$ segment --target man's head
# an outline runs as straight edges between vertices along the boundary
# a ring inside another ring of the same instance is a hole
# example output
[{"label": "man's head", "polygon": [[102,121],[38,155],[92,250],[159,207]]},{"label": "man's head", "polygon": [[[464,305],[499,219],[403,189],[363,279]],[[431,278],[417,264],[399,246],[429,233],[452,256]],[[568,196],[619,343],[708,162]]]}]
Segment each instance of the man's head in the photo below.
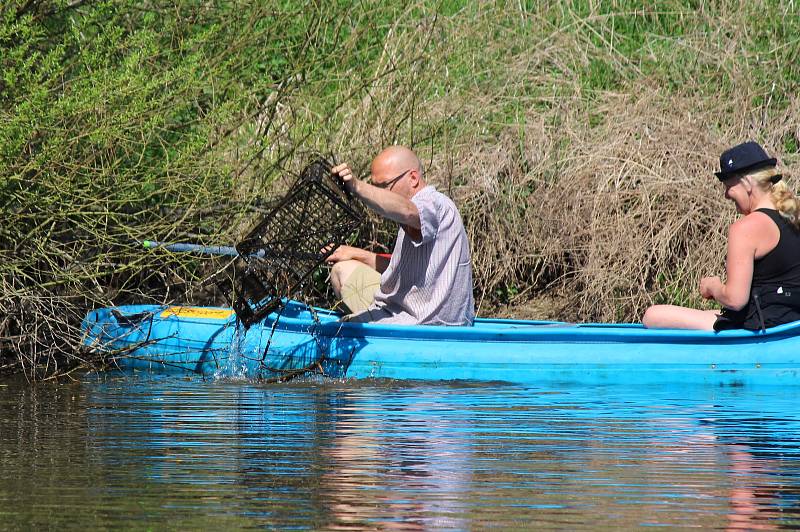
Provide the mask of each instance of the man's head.
[{"label": "man's head", "polygon": [[414,152],[404,146],[392,146],[385,149],[371,162],[371,182],[375,186],[389,190],[409,199],[420,190],[426,186],[423,176],[422,164]]}]

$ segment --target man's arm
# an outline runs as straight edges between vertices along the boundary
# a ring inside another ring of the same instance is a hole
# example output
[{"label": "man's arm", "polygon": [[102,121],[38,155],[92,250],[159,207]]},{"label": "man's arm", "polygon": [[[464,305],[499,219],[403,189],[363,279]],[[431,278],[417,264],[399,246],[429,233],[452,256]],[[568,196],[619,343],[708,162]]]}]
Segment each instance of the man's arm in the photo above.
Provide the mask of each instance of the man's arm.
[{"label": "man's arm", "polygon": [[382,274],[388,267],[390,256],[375,253],[359,248],[344,245],[337,248],[327,259],[328,264],[334,264],[338,262],[349,260],[355,260],[364,264],[374,269]]},{"label": "man's arm", "polygon": [[340,176],[349,190],[358,197],[370,208],[382,216],[403,225],[417,230],[421,228],[419,212],[415,204],[402,196],[391,191],[379,188],[356,178],[347,164],[344,163],[333,168],[332,171]]}]

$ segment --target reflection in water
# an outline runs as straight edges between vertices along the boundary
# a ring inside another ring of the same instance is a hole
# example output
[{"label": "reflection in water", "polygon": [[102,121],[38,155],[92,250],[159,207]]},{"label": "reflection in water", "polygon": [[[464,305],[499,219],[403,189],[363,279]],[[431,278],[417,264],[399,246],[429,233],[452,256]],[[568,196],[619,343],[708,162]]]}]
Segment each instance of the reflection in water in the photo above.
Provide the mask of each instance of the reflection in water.
[{"label": "reflection in water", "polygon": [[788,476],[784,470],[785,466],[796,467],[800,449],[800,433],[796,419],[776,417],[738,417],[734,414],[728,417],[704,421],[713,426],[717,437],[717,443],[725,448],[730,476],[728,530],[775,530],[781,528],[797,528],[800,523],[800,483]]},{"label": "reflection in water", "polygon": [[633,528],[652,525],[743,530],[770,530],[800,527],[800,414],[795,410],[800,391],[723,388],[567,388],[548,390],[502,385],[399,383],[387,381],[267,385],[239,382],[103,376],[65,387],[0,382],[0,523],[9,528],[51,526],[210,528],[262,527],[341,530],[386,529],[408,530],[542,527],[553,528]]},{"label": "reflection in water", "polygon": [[430,528],[466,528],[464,499],[469,490],[471,470],[469,443],[458,437],[458,430],[466,427],[466,421],[455,416],[441,415],[442,410],[450,414],[449,407],[438,402],[436,396],[423,392],[418,396],[383,411],[380,402],[381,395],[354,398],[343,393],[331,424],[334,430],[326,446],[320,449],[324,464],[320,488],[320,496],[334,529],[362,529],[368,525],[386,529],[423,530]]}]

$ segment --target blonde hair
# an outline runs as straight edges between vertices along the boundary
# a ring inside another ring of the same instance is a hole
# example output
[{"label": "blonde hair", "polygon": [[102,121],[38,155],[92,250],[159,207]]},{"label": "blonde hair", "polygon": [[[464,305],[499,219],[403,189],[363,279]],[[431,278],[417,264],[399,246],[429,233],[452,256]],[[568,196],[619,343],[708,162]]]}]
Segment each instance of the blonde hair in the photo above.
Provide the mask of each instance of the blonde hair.
[{"label": "blonde hair", "polygon": [[768,167],[748,173],[747,174],[758,187],[769,193],[777,211],[785,218],[796,227],[800,229],[800,199],[791,191],[783,180],[773,183],[771,179],[781,173],[774,167]]}]

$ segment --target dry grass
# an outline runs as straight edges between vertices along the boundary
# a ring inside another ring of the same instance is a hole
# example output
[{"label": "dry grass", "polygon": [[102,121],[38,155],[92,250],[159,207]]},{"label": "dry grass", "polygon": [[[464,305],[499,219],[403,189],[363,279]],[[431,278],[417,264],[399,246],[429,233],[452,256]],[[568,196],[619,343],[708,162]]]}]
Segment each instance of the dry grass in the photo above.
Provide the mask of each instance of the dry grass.
[{"label": "dry grass", "polygon": [[[472,242],[479,300],[490,313],[499,301],[494,295],[503,288],[510,306],[525,306],[537,299],[562,302],[545,306],[550,312],[537,317],[573,320],[636,320],[647,306],[656,302],[702,305],[695,288],[703,275],[724,275],[725,231],[736,215],[732,205],[723,198],[721,187],[713,175],[721,150],[742,139],[757,137],[775,154],[788,131],[777,129],[765,134],[747,124],[751,115],[725,133],[710,128],[720,113],[746,107],[746,99],[728,102],[725,109],[698,98],[665,95],[651,87],[638,94],[607,94],[594,108],[605,120],[594,128],[586,128],[586,117],[567,108],[557,110],[559,127],[548,127],[549,117],[536,113],[526,122],[522,149],[518,130],[499,137],[496,145],[484,145],[459,159],[452,172],[467,181],[453,192],[462,208]],[[779,120],[794,125],[800,118],[794,105]]]},{"label": "dry grass", "polygon": [[[515,14],[485,6],[469,14],[392,27],[367,95],[343,109],[331,123],[340,125],[333,150],[365,169],[371,155],[394,141],[413,145],[425,160],[431,182],[452,195],[461,208],[472,244],[477,298],[481,313],[513,313],[515,308],[536,307],[548,310],[541,318],[635,322],[647,306],[655,302],[703,305],[695,289],[701,276],[724,273],[725,231],[735,214],[712,173],[722,149],[748,138],[757,139],[790,166],[794,153],[782,153],[787,138],[798,138],[798,103],[794,94],[783,94],[790,103],[776,104],[776,86],[787,86],[785,79],[773,85],[756,75],[754,52],[747,50],[749,33],[722,32],[721,13],[734,28],[750,27],[749,10],[675,9],[664,11],[691,20],[687,34],[664,36],[668,51],[652,51],[679,66],[686,56],[694,62],[686,70],[712,70],[726,88],[717,90],[705,80],[684,79],[684,84],[665,90],[670,74],[645,74],[643,68],[615,45],[614,16],[593,12],[581,14],[567,6],[559,26],[543,7],[535,14],[516,13],[526,20],[548,21],[519,54],[508,50],[524,33],[510,21]],[[444,53],[419,54],[421,47],[409,34],[453,42],[471,32],[479,35],[458,62]],[[586,90],[586,70],[599,60],[619,77],[612,90]],[[391,244],[393,228],[384,226],[372,231],[363,241]],[[469,63],[475,80],[450,80],[453,68]],[[431,98],[441,84],[447,91]],[[776,56],[775,73],[783,72]]]}]

